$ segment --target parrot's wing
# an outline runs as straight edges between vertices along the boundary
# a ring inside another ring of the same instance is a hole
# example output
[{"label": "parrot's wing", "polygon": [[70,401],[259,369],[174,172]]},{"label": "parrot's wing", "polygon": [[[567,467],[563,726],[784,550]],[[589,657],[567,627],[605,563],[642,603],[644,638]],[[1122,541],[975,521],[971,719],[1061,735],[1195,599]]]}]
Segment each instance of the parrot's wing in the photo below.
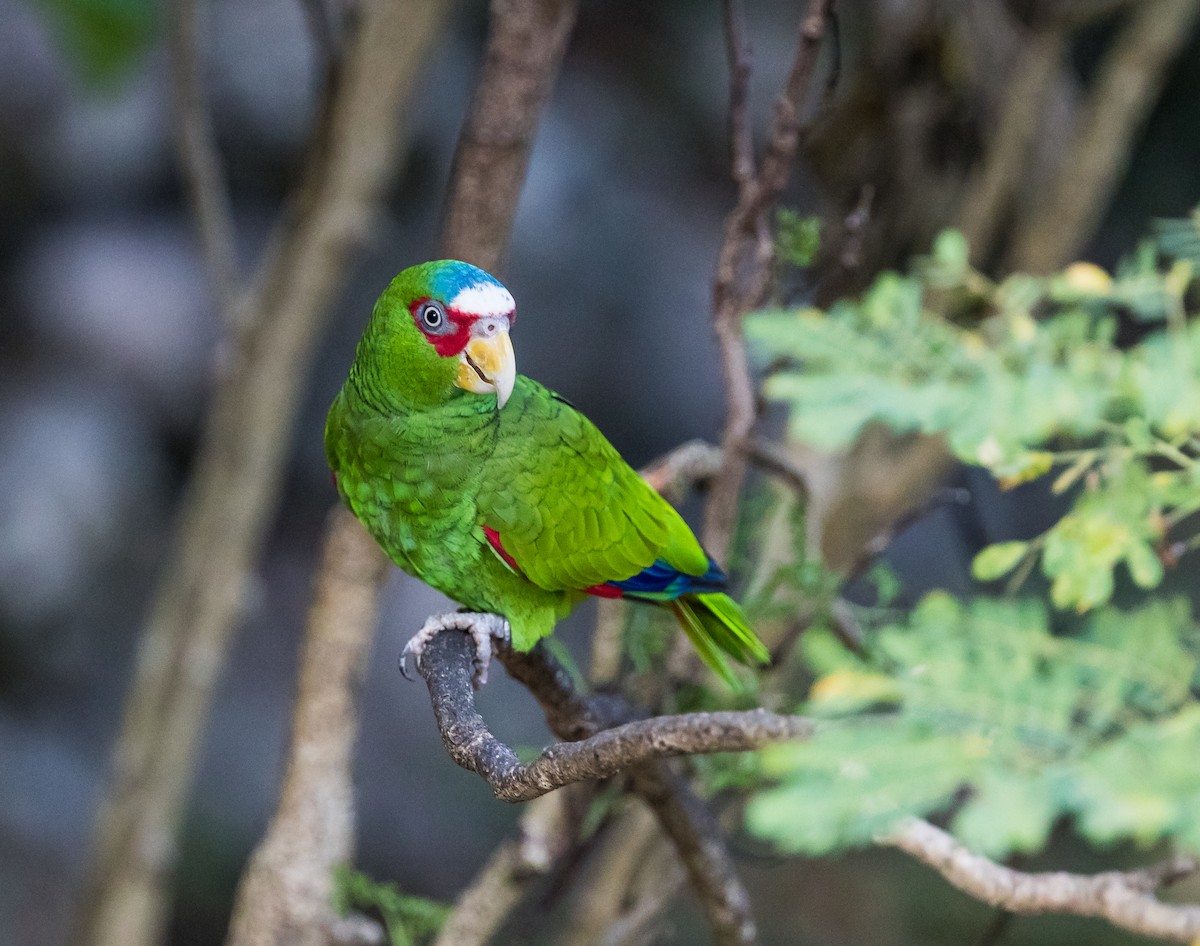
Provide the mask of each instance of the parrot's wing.
[{"label": "parrot's wing", "polygon": [[478,501],[483,535],[499,557],[535,584],[551,590],[572,589],[609,597],[625,595],[657,599],[673,598],[688,591],[720,589],[725,579],[675,510],[633,471],[596,427],[568,403],[529,379],[519,376],[515,393],[500,415],[501,428]]}]

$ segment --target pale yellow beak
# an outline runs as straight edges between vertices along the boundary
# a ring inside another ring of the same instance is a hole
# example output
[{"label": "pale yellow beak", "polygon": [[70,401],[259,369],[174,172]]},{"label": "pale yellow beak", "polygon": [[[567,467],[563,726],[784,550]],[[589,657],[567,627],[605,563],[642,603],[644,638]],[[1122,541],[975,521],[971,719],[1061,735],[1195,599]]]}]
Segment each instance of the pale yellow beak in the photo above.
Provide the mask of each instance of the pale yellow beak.
[{"label": "pale yellow beak", "polygon": [[497,393],[497,409],[503,407],[511,395],[516,378],[515,355],[506,326],[495,326],[486,334],[471,339],[460,357],[460,364],[456,379],[456,386],[473,393]]}]

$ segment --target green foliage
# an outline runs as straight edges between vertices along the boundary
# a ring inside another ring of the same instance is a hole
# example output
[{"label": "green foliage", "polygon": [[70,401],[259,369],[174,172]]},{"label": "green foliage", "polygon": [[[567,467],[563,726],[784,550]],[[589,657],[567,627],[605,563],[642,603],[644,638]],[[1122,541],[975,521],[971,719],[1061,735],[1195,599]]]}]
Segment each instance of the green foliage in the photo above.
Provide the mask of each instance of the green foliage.
[{"label": "green foliage", "polygon": [[[739,564],[740,569],[755,574],[756,578],[742,595],[742,604],[752,624],[782,620],[794,620],[798,614],[807,614],[811,620],[821,620],[836,597],[842,578],[827,568],[808,548],[806,538],[805,509],[803,503],[785,503],[780,493],[773,496],[762,494],[740,514],[747,532],[759,537],[773,533],[782,525],[787,548],[776,550],[760,549],[770,565],[748,560]],[[880,573],[877,577],[882,585],[888,580]],[[782,517],[782,523],[776,523],[776,516]]]},{"label": "green foliage", "polygon": [[[868,653],[859,657],[818,626],[801,638],[802,658],[815,679],[803,710],[819,720],[809,742],[773,747],[761,754],[762,772],[772,783],[753,798],[746,813],[749,829],[791,851],[817,855],[868,842],[906,816],[938,814],[967,845],[995,858],[1042,848],[1054,823],[1066,817],[1093,843],[1163,841],[1200,852],[1200,636],[1187,604],[1153,597],[1168,571],[1200,541],[1200,318],[1192,318],[1200,298],[1200,211],[1185,221],[1164,222],[1113,275],[1084,262],[1047,277],[1016,274],[996,283],[972,268],[964,238],[947,232],[909,274],[883,273],[860,299],[842,300],[829,308],[761,313],[746,321],[750,339],[771,366],[763,393],[787,408],[790,436],[820,449],[846,451],[869,424],[942,437],[959,460],[985,468],[1007,489],[1044,477],[1049,490],[1070,499],[1065,513],[1039,536],[991,545],[976,555],[971,569],[978,582],[1007,581],[1008,599],[977,598],[963,604],[939,592],[867,636]],[[1048,601],[1013,599],[1012,594],[1038,566],[1049,581]],[[1144,603],[1127,612],[1109,604],[1122,574]],[[1136,327],[1137,341],[1122,348],[1115,343],[1119,325]],[[803,575],[781,574],[780,581],[801,588]],[[1085,620],[1063,618],[1054,608],[1086,614]]]},{"label": "green foliage", "polygon": [[941,593],[929,595],[906,622],[881,629],[868,659],[858,659],[827,634],[806,635],[806,658],[820,675],[803,710],[822,721],[810,742],[772,747],[763,754],[764,769],[777,783],[752,800],[747,815],[750,830],[796,852],[820,854],[869,841],[904,816],[950,810],[950,828],[971,847],[995,857],[1040,849],[1055,819],[1071,814],[1083,835],[1099,843],[1128,838],[1148,844],[1169,836],[1182,846],[1200,852],[1200,706],[1190,693],[1200,652],[1185,603],[1155,603],[1133,612],[1101,611],[1077,637],[1050,634],[1046,611],[1039,603],[980,600],[964,605]]},{"label": "green foliage", "polygon": [[806,216],[786,208],[782,208],[776,214],[776,246],[780,258],[795,266],[803,268],[811,265],[819,250],[820,244],[820,218],[816,216]]},{"label": "green foliage", "polygon": [[366,875],[347,866],[335,868],[334,879],[333,906],[338,915],[345,916],[352,910],[373,911],[380,915],[387,930],[391,946],[412,946],[435,935],[441,927],[450,911],[448,906],[425,898],[402,894],[394,884],[377,882]]},{"label": "green foliage", "polygon": [[[1200,216],[1177,224],[1159,226],[1163,245],[1146,244],[1112,276],[1092,264],[1079,263],[1044,279],[1018,273],[996,284],[971,268],[962,236],[946,232],[911,274],[883,273],[861,299],[839,301],[827,312],[814,309],[761,313],[746,321],[749,338],[777,367],[764,383],[765,396],[788,406],[791,436],[825,450],[846,450],[869,423],[942,436],[959,460],[987,468],[1008,488],[1056,471],[1055,492],[1078,488],[1072,511],[1045,534],[1024,545],[1009,543],[983,551],[973,567],[977,579],[989,582],[1012,572],[1018,585],[1039,559],[1057,607],[1086,611],[1111,599],[1115,569],[1122,565],[1139,588],[1156,588],[1168,563],[1200,543],[1198,537],[1178,534],[1190,515],[1200,510],[1200,320],[1187,320],[1187,307],[1200,239]],[[1114,343],[1118,317],[1124,313],[1152,326],[1140,343],[1123,350]],[[1161,261],[1168,248],[1180,257],[1166,265]]]},{"label": "green foliage", "polygon": [[158,30],[161,6],[153,0],[38,0],[38,5],[48,13],[64,45],[86,80],[99,84],[110,84],[120,77],[149,46]]},{"label": "green foliage", "polygon": [[1196,209],[1188,218],[1177,220],[1161,220],[1156,222],[1155,233],[1158,245],[1167,254],[1177,259],[1189,262],[1200,270],[1200,209]]}]

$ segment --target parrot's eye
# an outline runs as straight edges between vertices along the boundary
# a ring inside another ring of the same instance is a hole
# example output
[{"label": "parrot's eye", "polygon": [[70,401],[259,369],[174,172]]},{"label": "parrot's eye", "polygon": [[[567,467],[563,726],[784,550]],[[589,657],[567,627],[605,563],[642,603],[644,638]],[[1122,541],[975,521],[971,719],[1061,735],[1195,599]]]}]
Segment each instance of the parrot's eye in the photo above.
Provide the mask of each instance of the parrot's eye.
[{"label": "parrot's eye", "polygon": [[440,304],[433,302],[428,302],[421,308],[420,317],[423,326],[429,330],[435,331],[441,328],[445,323],[445,314]]}]

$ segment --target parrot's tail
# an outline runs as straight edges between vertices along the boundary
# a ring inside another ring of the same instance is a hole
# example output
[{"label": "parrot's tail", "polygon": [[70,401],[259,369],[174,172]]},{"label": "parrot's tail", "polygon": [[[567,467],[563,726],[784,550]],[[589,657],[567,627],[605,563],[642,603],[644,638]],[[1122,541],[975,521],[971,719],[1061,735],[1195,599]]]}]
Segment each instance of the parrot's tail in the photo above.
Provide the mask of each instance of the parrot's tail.
[{"label": "parrot's tail", "polygon": [[670,602],[671,607],[687,635],[705,663],[734,689],[741,689],[741,684],[734,675],[726,659],[727,655],[746,665],[767,663],[770,658],[768,650],[748,625],[738,604],[726,594],[716,592],[684,595]]}]

